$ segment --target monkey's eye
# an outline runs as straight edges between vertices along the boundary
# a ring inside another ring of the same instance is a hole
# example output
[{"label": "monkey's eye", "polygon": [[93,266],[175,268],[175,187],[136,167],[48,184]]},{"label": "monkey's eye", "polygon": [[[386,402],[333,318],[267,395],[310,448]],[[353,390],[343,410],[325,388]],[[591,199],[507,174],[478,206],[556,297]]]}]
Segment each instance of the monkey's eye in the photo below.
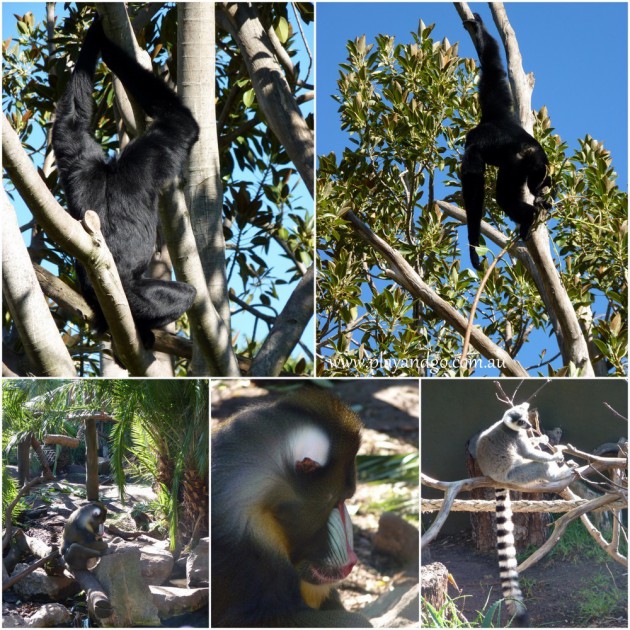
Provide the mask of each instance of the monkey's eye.
[{"label": "monkey's eye", "polygon": [[317,462],[306,456],[305,458],[295,463],[295,468],[298,473],[310,474],[321,468],[321,465]]}]

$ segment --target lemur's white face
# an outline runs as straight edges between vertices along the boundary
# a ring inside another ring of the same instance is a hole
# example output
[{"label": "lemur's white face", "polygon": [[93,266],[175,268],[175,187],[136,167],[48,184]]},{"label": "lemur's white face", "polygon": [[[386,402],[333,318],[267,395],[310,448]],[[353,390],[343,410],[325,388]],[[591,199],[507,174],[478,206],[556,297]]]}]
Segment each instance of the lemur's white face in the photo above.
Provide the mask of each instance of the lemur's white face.
[{"label": "lemur's white face", "polygon": [[528,419],[528,415],[529,403],[522,403],[506,411],[502,419],[504,424],[511,429],[515,431],[522,431],[533,428]]}]

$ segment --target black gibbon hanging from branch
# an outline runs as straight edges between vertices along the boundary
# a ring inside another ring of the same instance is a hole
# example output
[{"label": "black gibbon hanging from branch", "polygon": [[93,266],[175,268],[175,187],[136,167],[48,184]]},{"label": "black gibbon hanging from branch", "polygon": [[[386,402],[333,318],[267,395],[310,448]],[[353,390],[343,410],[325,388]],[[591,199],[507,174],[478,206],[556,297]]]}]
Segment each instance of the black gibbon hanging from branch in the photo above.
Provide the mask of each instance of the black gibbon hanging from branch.
[{"label": "black gibbon hanging from branch", "polygon": [[[176,320],[191,306],[196,294],[194,287],[181,282],[152,279],[145,275],[155,250],[158,221],[157,208],[158,196],[163,187],[180,174],[199,135],[199,128],[191,113],[162,81],[146,70],[104,35],[101,19],[97,18],[88,31],[75,67],[64,94],[58,103],[52,137],[53,146],[70,214],[80,221],[88,210],[94,210],[99,216],[103,235],[115,261],[136,326],[145,346],[151,348],[155,339],[151,329],[161,327]],[[108,159],[92,135],[93,97],[93,80],[99,52],[112,72],[119,78],[126,90],[153,120],[144,134],[127,145],[115,159]],[[92,284],[83,266],[77,263],[76,268],[83,295],[95,312],[97,329],[101,334],[108,328]]]},{"label": "black gibbon hanging from branch", "polygon": [[[486,164],[497,166],[496,201],[503,211],[520,226],[519,233],[521,238],[526,239],[537,213],[536,206],[547,207],[542,196],[544,189],[550,185],[548,174],[548,160],[540,144],[522,128],[514,112],[514,102],[500,55],[498,43],[487,31],[479,15],[474,13],[474,20],[464,20],[464,26],[470,33],[479,57],[481,72],[479,84],[479,99],[482,116],[480,123],[467,134],[464,155],[461,167],[462,190],[467,219],[469,248],[472,265],[477,269],[482,268],[475,247],[479,245],[481,223],[484,203],[484,173]],[[525,187],[535,196],[534,206],[525,201]]]}]

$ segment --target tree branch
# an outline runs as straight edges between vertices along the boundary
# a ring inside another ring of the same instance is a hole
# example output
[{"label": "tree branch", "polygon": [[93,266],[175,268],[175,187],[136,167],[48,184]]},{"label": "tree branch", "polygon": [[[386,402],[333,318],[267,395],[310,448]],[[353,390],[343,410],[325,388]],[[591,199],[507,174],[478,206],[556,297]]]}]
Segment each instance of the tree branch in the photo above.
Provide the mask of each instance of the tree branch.
[{"label": "tree branch", "polygon": [[[551,254],[549,233],[543,215],[542,220],[536,221],[529,238],[526,242],[527,248],[540,274],[543,284],[537,285],[548,313],[554,313],[558,320],[562,334],[558,339],[565,366],[573,365],[585,376],[594,376],[594,371],[589,357],[588,346],[574,308],[560,278]],[[534,82],[533,75],[525,75],[517,39],[507,17],[503,3],[490,3],[494,20],[506,50],[508,75],[512,89],[516,112],[524,129],[533,135],[533,116],[531,104],[531,98]],[[533,203],[534,199],[529,191],[525,191],[528,203]]]},{"label": "tree branch", "polygon": [[71,356],[63,342],[34,272],[26,247],[21,235],[16,214],[4,189],[2,195],[2,291],[32,369],[35,374],[43,376],[76,376],[76,371]]},{"label": "tree branch", "polygon": [[250,376],[277,376],[297,344],[306,326],[313,315],[314,301],[314,265],[311,265],[294,290],[281,313],[277,317],[273,327],[255,358],[249,372]]},{"label": "tree branch", "polygon": [[164,191],[160,205],[160,217],[165,229],[164,235],[170,250],[171,240],[174,246],[173,251],[178,251],[178,257],[172,260],[179,279],[195,287],[197,293],[191,309],[188,314],[194,339],[206,361],[211,375],[241,376],[231,343],[230,331],[223,321],[210,298],[189,217],[184,197],[179,187],[178,182],[174,182]]},{"label": "tree branch", "polygon": [[[387,243],[371,231],[351,210],[347,210],[343,215],[351,224],[359,236],[369,243],[382,255],[386,258],[391,267],[388,274],[411,293],[413,297],[418,298],[464,337],[467,327],[467,320],[448,303],[436,294],[420,277],[407,261]],[[471,344],[481,355],[502,365],[501,372],[510,376],[528,376],[523,367],[479,330],[475,328],[471,332]]]},{"label": "tree branch", "polygon": [[[215,3],[179,3],[178,8],[178,91],[184,103],[192,112],[200,126],[200,138],[191,150],[185,191],[193,230],[210,299],[229,335],[231,318],[226,273],[225,244],[223,232],[223,194],[217,132],[215,93],[216,71],[215,48]],[[230,345],[221,347],[223,374],[239,376],[237,361]],[[201,367],[194,353],[193,360],[193,369],[197,374]],[[199,340],[193,336],[194,346]]]},{"label": "tree branch", "polygon": [[270,128],[284,147],[301,176],[310,194],[314,197],[314,144],[313,133],[309,128],[298,106],[274,53],[274,48],[258,17],[255,7],[249,3],[223,3],[222,9],[227,18],[224,22],[238,45],[247,66],[257,99]]}]

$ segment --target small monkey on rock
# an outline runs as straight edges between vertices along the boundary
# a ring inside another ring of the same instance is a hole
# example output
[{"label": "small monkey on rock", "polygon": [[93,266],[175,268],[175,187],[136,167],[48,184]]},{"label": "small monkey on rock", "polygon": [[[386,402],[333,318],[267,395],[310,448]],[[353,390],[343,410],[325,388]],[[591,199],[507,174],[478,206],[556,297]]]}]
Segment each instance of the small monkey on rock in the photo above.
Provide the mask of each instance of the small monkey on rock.
[{"label": "small monkey on rock", "polygon": [[106,519],[107,511],[105,505],[99,502],[92,502],[74,511],[67,520],[64,529],[61,553],[67,565],[74,570],[86,570],[88,559],[103,556],[108,546],[103,539],[104,527],[103,523]]}]

